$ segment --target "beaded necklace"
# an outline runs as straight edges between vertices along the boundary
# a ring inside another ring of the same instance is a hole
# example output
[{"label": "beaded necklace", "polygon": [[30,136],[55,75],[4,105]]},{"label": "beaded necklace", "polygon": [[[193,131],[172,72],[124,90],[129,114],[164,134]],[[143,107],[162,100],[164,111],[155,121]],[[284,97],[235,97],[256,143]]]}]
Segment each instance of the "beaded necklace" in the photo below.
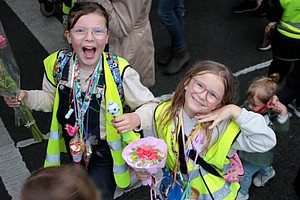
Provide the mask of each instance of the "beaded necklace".
[{"label": "beaded necklace", "polygon": [[98,81],[100,73],[100,65],[102,62],[102,58],[101,56],[96,67],[93,71],[84,95],[83,94],[81,89],[80,70],[77,55],[75,55],[74,62],[74,87],[73,91],[74,101],[74,105],[76,121],[75,124],[79,129],[78,131],[81,141],[83,141],[83,138],[87,139],[88,137],[88,128],[84,129],[84,120],[85,114],[88,110],[91,99],[91,96],[96,86],[96,81]]},{"label": "beaded necklace", "polygon": [[[204,143],[205,135],[200,123],[197,122],[193,127],[189,134],[188,133],[187,139],[185,143],[185,149],[186,147],[185,153],[187,154],[190,149],[192,149],[196,150],[199,154],[201,151],[200,145],[201,147]],[[179,156],[179,152],[176,150],[175,143],[176,143],[175,140],[177,133],[181,127],[184,136],[184,129],[183,122],[184,124],[183,115],[183,109],[180,110],[180,111],[176,113],[174,122],[172,123],[171,138],[171,143],[172,151],[177,158]],[[189,157],[185,155],[185,157],[187,157],[188,158]]]}]

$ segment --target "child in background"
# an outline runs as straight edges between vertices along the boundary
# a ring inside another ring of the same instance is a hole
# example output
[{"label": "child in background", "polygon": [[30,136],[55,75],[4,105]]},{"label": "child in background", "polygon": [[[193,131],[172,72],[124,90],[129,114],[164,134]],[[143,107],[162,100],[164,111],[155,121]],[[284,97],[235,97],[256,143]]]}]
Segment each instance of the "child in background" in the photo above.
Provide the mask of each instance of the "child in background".
[{"label": "child in background", "polygon": [[[246,97],[247,99],[244,103],[242,107],[262,115],[265,119],[267,125],[277,132],[288,132],[290,122],[287,109],[285,105],[278,101],[277,102],[276,106],[269,102],[272,97],[277,93],[279,85],[278,86],[279,74],[275,73],[270,75],[269,77],[261,77],[253,81],[250,85],[246,93]],[[253,179],[253,183],[256,187],[260,187],[264,186],[267,182],[269,180],[275,176],[275,171],[272,166],[274,155],[274,148],[267,152],[261,153],[256,152],[252,153],[244,151],[237,151],[243,163],[245,174],[244,178],[241,182],[241,188],[238,195],[238,200],[247,200],[249,196],[248,192],[251,185],[253,175],[258,172],[257,176]]]},{"label": "child in background", "polygon": [[20,196],[20,200],[100,200],[97,188],[93,181],[86,171],[81,167],[73,165],[61,165],[63,166],[58,166],[40,169],[32,173],[25,181],[21,189]]},{"label": "child in background", "polygon": [[[201,61],[196,63],[185,75],[181,80],[171,100],[168,100],[162,103],[156,108],[155,115],[155,121],[158,137],[164,140],[168,146],[168,154],[165,168],[173,172],[178,163],[180,163],[177,169],[182,175],[186,186],[190,184],[194,199],[236,199],[240,186],[238,182],[227,182],[222,176],[229,171],[229,158],[233,157],[237,150],[244,150],[250,152],[265,152],[273,148],[276,143],[276,136],[272,129],[267,126],[263,117],[259,114],[252,112],[233,104],[234,97],[236,92],[235,87],[236,83],[234,77],[227,67],[219,63],[211,61]],[[205,162],[216,170],[220,177],[206,169],[201,161]],[[146,178],[147,174],[139,174],[139,178]]]},{"label": "child in background", "polygon": [[[74,5],[69,12],[68,23],[65,35],[73,51],[58,51],[48,56],[44,61],[45,71],[42,90],[21,90],[17,98],[3,97],[7,104],[11,107],[18,107],[22,100],[30,109],[47,112],[53,112],[45,162],[45,167],[60,165],[60,155],[61,151],[67,150],[74,162],[85,166],[100,191],[101,200],[112,200],[116,187],[127,188],[131,185],[129,169],[121,154],[125,144],[139,138],[139,134],[132,132],[151,128],[154,109],[157,105],[158,101],[149,90],[141,84],[138,73],[132,69],[127,61],[113,53],[103,51],[108,41],[110,33],[108,23],[109,17],[105,9],[100,4],[93,2],[82,2]],[[118,116],[114,117],[107,110],[110,101],[117,103],[120,109]],[[123,114],[122,104],[129,106],[132,112]],[[127,142],[121,134],[131,135]]]}]

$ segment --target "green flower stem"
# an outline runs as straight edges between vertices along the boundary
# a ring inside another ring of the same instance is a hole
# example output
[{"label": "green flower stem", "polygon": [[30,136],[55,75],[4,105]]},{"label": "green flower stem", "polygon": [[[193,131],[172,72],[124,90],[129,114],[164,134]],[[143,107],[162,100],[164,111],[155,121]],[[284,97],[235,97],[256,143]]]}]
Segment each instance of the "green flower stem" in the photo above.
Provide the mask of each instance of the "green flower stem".
[{"label": "green flower stem", "polygon": [[[29,128],[35,141],[37,142],[41,142],[44,138],[44,136],[39,129],[33,117],[31,112],[27,106],[22,102],[21,101],[20,107],[16,108],[14,108],[15,112],[16,121],[16,125],[19,126],[24,123],[25,127]],[[14,97],[16,96],[15,91],[11,91],[10,88],[0,85],[0,93],[2,92],[9,95],[9,96]],[[21,120],[21,124],[20,122]]]},{"label": "green flower stem", "polygon": [[27,106],[22,102],[21,101],[20,107],[17,109],[20,109],[21,117],[26,128],[29,128],[35,141],[37,142],[41,142],[44,138],[44,136],[39,129],[33,117],[31,112]]}]

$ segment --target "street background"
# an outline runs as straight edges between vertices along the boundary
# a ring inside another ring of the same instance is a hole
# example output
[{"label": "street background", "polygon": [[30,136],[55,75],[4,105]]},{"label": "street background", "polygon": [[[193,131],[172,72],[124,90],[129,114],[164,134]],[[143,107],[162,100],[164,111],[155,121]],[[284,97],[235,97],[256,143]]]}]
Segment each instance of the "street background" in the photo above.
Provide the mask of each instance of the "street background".
[{"label": "street background", "polygon": [[[242,0],[211,0],[207,1],[193,0],[186,0],[186,10],[184,18],[185,26],[186,43],[191,55],[191,59],[188,65],[177,74],[172,76],[163,74],[160,66],[156,65],[156,84],[149,89],[157,96],[172,93],[183,75],[196,60],[213,60],[224,64],[229,67],[237,77],[239,84],[240,104],[244,99],[244,94],[249,82],[255,77],[265,74],[272,55],[271,51],[262,52],[255,50],[262,37],[264,28],[267,23],[267,19],[257,17],[254,13],[236,14],[231,13],[231,8]],[[20,69],[21,77],[21,89],[40,89],[44,70],[42,63],[44,58],[50,53],[63,47],[62,26],[55,16],[47,18],[40,13],[38,0],[0,0],[0,20],[3,25]],[[0,175],[0,200],[18,199],[18,191],[23,181],[30,173],[42,167],[45,154],[46,142],[23,147],[18,147],[30,137],[30,133],[26,128],[14,126],[14,111],[6,106],[0,97]],[[297,199],[292,186],[292,182],[300,165],[300,153],[299,118],[292,115],[290,132],[277,135],[278,141],[274,164],[276,175],[264,188],[250,187],[250,199],[283,199],[292,200]],[[163,49],[169,45],[169,36],[165,28],[160,22],[156,13],[157,7],[157,0],[153,0],[150,18],[151,21],[156,52],[156,58],[162,53]],[[149,192],[149,187],[141,187],[122,196],[117,199],[142,200],[150,199]],[[33,112],[34,117],[42,132],[46,134],[49,130],[51,113]]]}]

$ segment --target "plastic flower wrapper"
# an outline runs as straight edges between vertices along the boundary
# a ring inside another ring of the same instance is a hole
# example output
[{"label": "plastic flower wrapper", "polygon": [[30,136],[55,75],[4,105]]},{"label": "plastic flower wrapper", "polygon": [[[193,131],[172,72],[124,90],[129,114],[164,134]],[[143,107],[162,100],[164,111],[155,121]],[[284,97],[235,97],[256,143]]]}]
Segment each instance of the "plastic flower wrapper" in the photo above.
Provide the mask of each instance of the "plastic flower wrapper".
[{"label": "plastic flower wrapper", "polygon": [[[16,60],[13,54],[12,50],[8,41],[1,22],[0,23],[0,96],[7,96],[16,97],[20,90],[20,76],[19,69],[17,65]],[[25,127],[29,128],[35,141],[40,143],[44,137],[40,131],[30,111],[26,105],[22,101],[19,108],[15,108],[15,122],[16,126],[24,125]]]},{"label": "plastic flower wrapper", "polygon": [[[152,174],[152,175],[157,173],[159,169],[162,169],[165,165],[167,154],[167,146],[164,140],[152,137],[145,137],[147,138],[142,138],[133,142],[132,142],[125,147],[122,153],[124,159],[131,168],[138,172],[146,172]],[[142,181],[144,186],[149,185],[150,187],[153,186],[152,178],[150,177],[149,179]]]}]

